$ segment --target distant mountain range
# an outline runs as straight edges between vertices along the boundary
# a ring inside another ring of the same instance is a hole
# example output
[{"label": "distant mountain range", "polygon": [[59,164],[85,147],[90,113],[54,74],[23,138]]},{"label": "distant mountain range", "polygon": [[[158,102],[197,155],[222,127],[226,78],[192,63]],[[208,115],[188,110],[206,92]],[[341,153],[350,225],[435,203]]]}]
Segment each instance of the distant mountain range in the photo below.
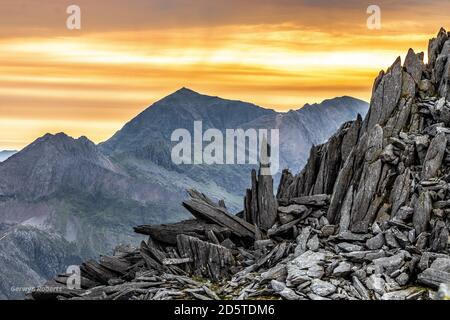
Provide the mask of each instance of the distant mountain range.
[{"label": "distant mountain range", "polygon": [[[142,224],[152,224],[177,221],[189,215],[180,205],[185,196],[184,189],[194,187],[214,198],[224,198],[227,207],[236,212],[242,207],[242,197],[249,184],[250,165],[174,165],[171,160],[171,148],[175,144],[169,140],[173,130],[180,128],[192,129],[194,120],[202,120],[204,129],[215,128],[220,130],[242,128],[280,129],[280,146],[281,166],[298,171],[306,163],[311,145],[325,142],[344,122],[355,119],[358,113],[364,116],[368,109],[367,102],[349,97],[335,98],[284,113],[262,108],[253,104],[204,95],[182,88],[152,105],[129,122],[110,139],[96,146],[85,137],[74,139],[63,133],[52,135],[48,133],[0,164],[0,227],[0,266],[5,274],[14,274],[28,265],[30,269],[28,275],[8,279],[8,283],[17,286],[30,286],[38,284],[40,278],[50,278],[48,273],[57,269],[43,270],[39,263],[30,263],[51,255],[59,262],[94,256],[100,252],[107,252],[120,243],[134,243],[137,239],[131,227]],[[37,239],[59,239],[39,251],[41,258],[35,256],[36,251],[31,248],[39,245]],[[7,288],[0,286],[0,298],[18,296]],[[13,240],[28,232],[34,241],[24,242]],[[17,258],[12,259],[8,252],[15,252]],[[70,246],[71,253],[61,253]]]},{"label": "distant mountain range", "polygon": [[16,153],[18,152],[15,150],[2,150],[4,151],[0,151],[0,162],[3,162],[4,161]]}]

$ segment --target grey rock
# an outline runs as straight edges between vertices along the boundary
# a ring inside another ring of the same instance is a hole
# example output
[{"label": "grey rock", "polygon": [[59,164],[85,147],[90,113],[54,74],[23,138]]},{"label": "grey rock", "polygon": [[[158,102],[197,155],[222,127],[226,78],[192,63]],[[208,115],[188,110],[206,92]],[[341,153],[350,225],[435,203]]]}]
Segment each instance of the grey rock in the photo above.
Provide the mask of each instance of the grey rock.
[{"label": "grey rock", "polygon": [[380,295],[383,295],[386,291],[386,283],[384,279],[379,275],[374,274],[372,275],[366,279],[366,284],[367,288],[374,291]]},{"label": "grey rock", "polygon": [[328,282],[318,279],[313,279],[310,287],[312,292],[317,295],[324,297],[328,296],[336,292],[337,287]]},{"label": "grey rock", "polygon": [[394,235],[393,231],[390,229],[385,232],[385,241],[387,245],[391,248],[400,248],[400,244],[398,243],[397,239]]},{"label": "grey rock", "polygon": [[385,257],[376,259],[373,262],[374,264],[381,267],[389,273],[394,271],[402,266],[404,262],[405,256],[404,252],[401,252],[397,254],[389,257]]},{"label": "grey rock", "polygon": [[420,135],[415,137],[415,144],[420,163],[423,163],[425,160],[428,148],[430,143],[429,138],[427,135]]},{"label": "grey rock", "polygon": [[406,206],[401,206],[395,215],[393,219],[393,221],[404,222],[407,220],[409,220],[412,216],[414,212],[414,209],[410,207]]},{"label": "grey rock", "polygon": [[446,148],[447,140],[445,133],[441,133],[432,139],[425,158],[423,166],[422,175],[422,179],[426,180],[435,177],[442,163],[442,162]]},{"label": "grey rock", "polygon": [[362,246],[354,244],[343,242],[337,245],[338,248],[344,251],[349,252],[361,251],[363,248]]},{"label": "grey rock", "polygon": [[361,299],[366,300],[370,300],[370,296],[369,293],[367,289],[363,284],[357,277],[353,276],[352,278],[352,282],[353,286],[361,298]]},{"label": "grey rock", "polygon": [[384,234],[380,233],[378,234],[372,238],[367,240],[366,243],[366,247],[371,250],[376,250],[380,249],[384,246],[385,242]]},{"label": "grey rock", "polygon": [[226,209],[216,204],[204,195],[193,189],[187,190],[192,199],[183,201],[183,206],[193,214],[198,219],[210,222],[229,229],[239,237],[244,237],[255,238],[256,231],[254,226],[234,215],[229,214]]},{"label": "grey rock", "polygon": [[282,212],[282,213],[295,215],[299,216],[308,211],[308,208],[306,206],[302,205],[294,205],[296,204],[285,207],[278,207],[278,212]]},{"label": "grey rock", "polygon": [[350,274],[350,273],[352,269],[352,264],[348,262],[344,261],[342,262],[340,262],[338,266],[333,270],[332,275],[336,277],[345,277]]},{"label": "grey rock", "polygon": [[295,256],[298,256],[302,254],[307,251],[307,246],[308,240],[310,236],[311,232],[311,227],[309,226],[303,228],[300,234],[297,238],[296,240],[297,244],[297,246],[295,249]]},{"label": "grey rock", "polygon": [[432,203],[430,195],[428,191],[425,191],[420,194],[415,206],[413,217],[413,224],[417,234],[427,231],[429,227],[429,223],[431,216],[432,207]]},{"label": "grey rock", "polygon": [[319,239],[317,235],[315,235],[308,241],[307,245],[308,249],[312,251],[317,251],[319,248]]},{"label": "grey rock", "polygon": [[383,150],[380,155],[380,158],[383,162],[388,163],[393,163],[399,158],[395,155],[394,151],[394,147],[392,144],[388,144]]},{"label": "grey rock", "polygon": [[445,251],[447,249],[449,240],[449,230],[445,222],[440,220],[435,223],[430,239],[431,244],[431,248],[432,250],[437,252],[441,251]]},{"label": "grey rock", "polygon": [[445,272],[450,273],[450,257],[446,258],[438,258],[431,264],[430,268],[436,270],[442,271]]},{"label": "grey rock", "polygon": [[411,49],[410,48],[405,59],[404,66],[406,70],[411,76],[416,84],[419,84],[422,74],[424,66],[423,63],[423,53],[421,54],[415,54],[415,52]]},{"label": "grey rock", "polygon": [[440,284],[445,283],[450,283],[450,273],[430,268],[429,268],[425,270],[425,271],[418,275],[417,281],[422,284],[429,286],[433,288],[439,288]]},{"label": "grey rock", "polygon": [[403,272],[395,278],[395,281],[401,286],[406,286],[409,280],[409,275],[407,273]]},{"label": "grey rock", "polygon": [[192,262],[192,272],[199,276],[206,276],[214,281],[218,281],[224,277],[228,276],[231,268],[235,264],[235,260],[230,250],[222,246],[209,243],[190,236],[182,235],[177,236],[177,246],[181,257],[186,258],[190,258]]},{"label": "grey rock", "polygon": [[310,280],[309,275],[313,275],[319,278],[324,272],[323,266],[326,260],[328,255],[323,252],[319,252],[307,251],[293,260],[287,263],[287,269],[287,281],[293,285],[297,285],[305,282]]},{"label": "grey rock", "polygon": [[[397,213],[400,208],[405,205],[408,199],[410,194],[411,184],[411,173],[409,169],[406,169],[404,173],[396,178],[393,188],[394,192],[391,193],[391,200],[392,206],[391,213],[391,217],[397,217]],[[404,220],[399,220],[402,221]]]}]

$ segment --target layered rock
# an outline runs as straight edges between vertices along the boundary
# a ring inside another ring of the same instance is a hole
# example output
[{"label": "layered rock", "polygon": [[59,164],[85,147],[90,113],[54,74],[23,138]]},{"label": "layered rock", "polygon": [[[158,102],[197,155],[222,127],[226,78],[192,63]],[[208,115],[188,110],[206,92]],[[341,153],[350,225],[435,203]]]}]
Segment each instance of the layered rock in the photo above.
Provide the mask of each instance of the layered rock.
[{"label": "layered rock", "polygon": [[440,228],[444,225],[448,228],[447,215],[435,215],[434,205],[443,206],[440,201],[447,199],[447,165],[446,160],[450,155],[447,148],[449,103],[448,98],[448,60],[450,49],[449,35],[442,28],[437,38],[430,40],[429,63],[425,65],[423,61],[423,53],[416,54],[410,49],[402,66],[400,58],[385,72],[381,72],[375,81],[369,112],[362,122],[360,118],[353,122],[347,123],[324,145],[312,147],[309,161],[301,173],[294,177],[289,172],[285,172],[280,183],[278,198],[294,198],[300,196],[325,193],[331,195],[331,201],[327,214],[328,220],[332,223],[338,223],[342,220],[351,219],[348,225],[349,231],[366,233],[374,222],[394,221],[400,208],[405,206],[412,209],[412,224],[416,233],[414,238],[418,239],[419,233],[432,232],[437,220]]}]

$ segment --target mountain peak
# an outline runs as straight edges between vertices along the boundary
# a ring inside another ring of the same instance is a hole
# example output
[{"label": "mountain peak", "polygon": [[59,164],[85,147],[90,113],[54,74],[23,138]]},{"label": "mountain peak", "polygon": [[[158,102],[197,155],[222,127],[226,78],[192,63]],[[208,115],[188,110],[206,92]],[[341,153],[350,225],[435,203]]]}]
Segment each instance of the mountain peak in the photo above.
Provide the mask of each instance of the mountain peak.
[{"label": "mountain peak", "polygon": [[201,95],[201,94],[197,92],[186,87],[182,87],[170,95],[168,96],[185,96],[183,97],[190,96],[196,96]]}]

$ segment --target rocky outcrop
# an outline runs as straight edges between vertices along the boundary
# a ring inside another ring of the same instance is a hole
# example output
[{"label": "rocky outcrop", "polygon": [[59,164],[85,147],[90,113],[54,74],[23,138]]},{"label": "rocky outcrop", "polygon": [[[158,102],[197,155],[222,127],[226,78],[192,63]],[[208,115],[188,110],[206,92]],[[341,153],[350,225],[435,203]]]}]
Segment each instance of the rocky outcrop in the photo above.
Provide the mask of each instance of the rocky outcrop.
[{"label": "rocky outcrop", "polygon": [[[245,210],[235,216],[229,214],[223,202],[216,203],[200,192],[189,191],[191,198],[182,204],[197,218],[198,226],[192,220],[169,226],[139,226],[136,231],[150,235],[149,241],[142,243],[141,248],[118,253],[113,257],[90,263],[83,269],[82,276],[89,285],[85,288],[56,296],[36,294],[31,298],[120,299],[171,299],[182,298],[205,299],[250,299],[276,297],[291,300],[413,300],[439,298],[447,293],[446,282],[450,282],[449,220],[450,216],[450,150],[446,147],[450,130],[447,126],[448,88],[446,69],[448,63],[449,35],[442,29],[437,38],[430,41],[429,64],[423,64],[423,55],[410,50],[403,65],[399,59],[385,72],[381,72],[375,81],[370,109],[366,117],[347,123],[325,144],[312,147],[309,161],[301,172],[294,176],[287,170],[283,171],[275,199],[271,191],[272,179],[252,171],[252,188],[246,191]],[[207,279],[203,284],[187,276],[195,276]],[[53,287],[58,279],[47,284]]]},{"label": "rocky outcrop", "polygon": [[[450,155],[447,145],[447,136],[450,132],[447,127],[449,104],[447,95],[448,85],[445,70],[450,48],[450,41],[447,33],[442,29],[437,38],[430,41],[429,62],[426,66],[423,62],[423,53],[417,54],[410,48],[403,65],[398,58],[386,72],[381,72],[374,84],[370,109],[364,121],[358,120],[346,124],[326,144],[313,147],[308,163],[300,174],[294,177],[288,172],[284,173],[280,184],[278,197],[294,198],[299,196],[326,193],[331,195],[331,201],[327,214],[328,220],[333,223],[350,218],[349,230],[360,233],[366,233],[374,222],[382,223],[395,220],[400,209],[405,206],[412,208],[412,221],[407,219],[401,223],[412,222],[417,238],[421,232],[432,232],[431,222],[437,220],[447,225],[446,215],[436,215],[434,205],[447,198],[447,159]],[[353,143],[344,143],[345,138]]]},{"label": "rocky outcrop", "polygon": [[251,178],[251,189],[247,189],[246,195],[244,199],[244,216],[246,221],[266,231],[275,223],[277,216],[277,208],[278,204],[273,193],[273,180],[271,175],[263,175],[260,171],[257,177],[256,171],[252,169]]}]

